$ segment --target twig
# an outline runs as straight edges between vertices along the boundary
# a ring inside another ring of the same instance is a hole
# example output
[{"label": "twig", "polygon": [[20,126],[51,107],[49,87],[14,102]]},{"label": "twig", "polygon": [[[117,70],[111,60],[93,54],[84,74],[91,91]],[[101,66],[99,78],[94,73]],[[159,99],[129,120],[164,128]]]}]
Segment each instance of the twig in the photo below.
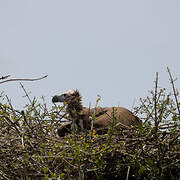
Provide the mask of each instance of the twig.
[{"label": "twig", "polygon": [[[94,116],[96,114],[96,110],[99,102],[101,100],[101,96],[99,95],[97,95],[96,104],[95,105],[94,112]],[[91,126],[91,132],[93,129],[95,117],[92,117]]]},{"label": "twig", "polygon": [[5,76],[2,76],[0,79],[1,80],[7,79],[7,78],[11,76],[9,75]]},{"label": "twig", "polygon": [[144,121],[145,124],[149,119],[150,116],[154,121],[154,118],[152,114],[149,110],[145,103],[144,103],[142,99],[140,99],[141,102],[143,107],[145,108],[149,117],[145,119],[147,120]]},{"label": "twig", "polygon": [[84,172],[82,166],[83,165],[80,165],[79,170],[79,178],[77,179],[84,180]]},{"label": "twig", "polygon": [[169,143],[169,147],[170,146],[180,137],[180,133],[177,133],[179,134],[174,137],[173,138]]},{"label": "twig", "polygon": [[8,104],[9,104],[12,111],[15,116],[16,114],[13,107],[12,106],[11,102],[7,95],[6,94],[6,98],[8,102]]},{"label": "twig", "polygon": [[6,175],[1,171],[0,170],[0,175],[1,175],[3,179],[10,180],[7,176],[6,178]]},{"label": "twig", "polygon": [[21,86],[26,96],[31,104],[32,106],[32,101],[29,96],[22,83],[20,83]]},{"label": "twig", "polygon": [[45,75],[45,76],[38,78],[20,78],[10,79],[0,82],[0,84],[1,84],[12,81],[36,81],[41,80],[47,77],[49,75]]},{"label": "twig", "polygon": [[33,128],[31,127],[27,121],[24,111],[22,109],[21,113],[23,117],[25,124],[28,126],[32,133],[33,133]]},{"label": "twig", "polygon": [[177,107],[179,115],[180,115],[180,110],[178,101],[176,92],[174,84],[174,80],[173,79],[169,68],[167,66],[167,70],[168,72],[170,77],[170,81],[172,85],[174,95]]},{"label": "twig", "polygon": [[130,166],[128,166],[127,174],[126,179],[126,180],[130,179],[129,178]]},{"label": "twig", "polygon": [[157,112],[157,90],[158,86],[157,88],[158,82],[158,72],[156,72],[156,77],[155,84],[155,88],[154,101],[155,117],[155,122],[156,130],[157,132],[158,125]]},{"label": "twig", "polygon": [[19,135],[21,133],[17,127],[17,126],[8,116],[4,115],[0,115],[0,117],[3,117],[8,121],[6,122],[10,122],[10,124],[8,123],[10,125],[14,125],[13,126],[16,130],[18,133]]},{"label": "twig", "polygon": [[173,165],[178,164],[180,162],[180,158],[179,160],[174,161],[176,162],[171,162],[171,163],[164,167],[163,168],[163,169],[167,169],[167,168],[172,166]]}]

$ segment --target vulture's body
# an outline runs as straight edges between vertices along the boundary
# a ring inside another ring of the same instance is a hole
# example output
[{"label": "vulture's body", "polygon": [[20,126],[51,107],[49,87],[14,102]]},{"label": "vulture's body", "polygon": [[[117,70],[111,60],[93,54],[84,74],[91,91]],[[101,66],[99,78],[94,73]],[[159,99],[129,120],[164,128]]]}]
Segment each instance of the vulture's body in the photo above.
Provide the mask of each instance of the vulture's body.
[{"label": "vulture's body", "polygon": [[[93,108],[89,110],[88,108],[84,109],[82,112],[83,115],[84,113],[87,117],[85,118],[87,119],[89,114],[90,117],[95,111],[94,127],[106,127],[110,125],[113,125],[113,123],[119,123],[120,126],[124,126],[123,125],[127,126],[134,125],[139,123],[139,119],[134,115],[133,114],[132,112],[125,108],[121,107],[107,107],[103,108],[99,107],[97,108]],[[114,115],[114,120],[113,118]]]},{"label": "vulture's body", "polygon": [[53,103],[58,102],[66,102],[67,104],[67,111],[69,115],[70,119],[70,121],[63,124],[62,124],[58,130],[58,134],[59,136],[63,136],[68,133],[70,133],[72,128],[75,123],[79,129],[79,130],[90,129],[92,120],[93,120],[93,127],[96,129],[103,128],[107,128],[110,126],[115,125],[117,128],[125,126],[125,127],[129,127],[132,125],[138,125],[140,122],[139,118],[132,113],[132,112],[125,108],[121,107],[113,107],[115,108],[110,107],[100,108],[102,107],[92,108],[83,108],[82,104],[81,103],[81,97],[78,90],[74,91],[71,90],[59,96],[54,96],[52,100]]}]

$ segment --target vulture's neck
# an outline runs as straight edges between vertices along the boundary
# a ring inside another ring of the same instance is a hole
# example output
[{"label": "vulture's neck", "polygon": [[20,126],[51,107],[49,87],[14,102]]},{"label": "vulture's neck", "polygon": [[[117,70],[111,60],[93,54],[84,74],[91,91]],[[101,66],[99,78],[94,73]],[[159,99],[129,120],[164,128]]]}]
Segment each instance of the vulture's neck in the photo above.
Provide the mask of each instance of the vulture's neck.
[{"label": "vulture's neck", "polygon": [[76,120],[79,116],[79,115],[83,108],[82,104],[81,100],[82,102],[82,98],[79,92],[79,91],[76,90],[73,94],[69,99],[67,103],[67,112],[71,117],[73,119],[75,118]]}]

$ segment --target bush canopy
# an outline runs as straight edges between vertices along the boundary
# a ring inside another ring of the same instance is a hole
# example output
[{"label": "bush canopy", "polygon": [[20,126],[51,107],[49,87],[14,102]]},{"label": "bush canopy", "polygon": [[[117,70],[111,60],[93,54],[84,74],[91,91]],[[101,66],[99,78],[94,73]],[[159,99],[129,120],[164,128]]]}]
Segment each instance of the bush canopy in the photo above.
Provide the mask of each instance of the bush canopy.
[{"label": "bush canopy", "polygon": [[[66,112],[65,105],[54,105],[49,110],[44,99],[41,103],[37,102],[36,98],[31,99],[23,86],[25,94],[29,101],[28,105],[25,105],[23,110],[16,110],[12,105],[7,96],[1,95],[1,99],[7,98],[7,103],[0,103],[0,179],[6,180],[15,179],[81,179],[79,180],[88,179],[137,179],[180,179],[180,104],[178,100],[179,92],[175,87],[170,71],[168,71],[172,88],[172,92],[167,92],[166,88],[160,88],[158,82],[158,74],[156,74],[155,87],[146,98],[140,98],[140,105],[134,108],[134,112],[143,122],[137,127],[123,128],[117,130],[115,126],[110,127],[105,135],[98,135],[95,129],[89,131],[78,133],[73,132],[62,138],[58,137],[56,131],[62,121],[66,119]],[[116,112],[113,111],[112,118],[116,119]]]}]

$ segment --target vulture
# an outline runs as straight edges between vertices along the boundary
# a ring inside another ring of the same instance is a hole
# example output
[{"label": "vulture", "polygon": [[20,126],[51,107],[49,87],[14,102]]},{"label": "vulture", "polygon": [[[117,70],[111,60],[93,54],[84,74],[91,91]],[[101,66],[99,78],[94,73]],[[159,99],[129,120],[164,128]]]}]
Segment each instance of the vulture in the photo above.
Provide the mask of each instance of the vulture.
[{"label": "vulture", "polygon": [[[138,125],[140,122],[139,118],[132,113],[132,112],[125,108],[121,107],[103,107],[89,108],[83,107],[82,102],[82,98],[78,90],[68,90],[68,91],[60,95],[56,95],[52,98],[52,102],[54,103],[61,102],[65,102],[66,106],[66,110],[69,116],[69,121],[68,121],[64,123],[58,128],[57,132],[60,137],[62,137],[69,133],[74,129],[79,130],[77,131],[89,130],[93,127],[97,132],[101,129],[109,129],[107,128],[115,124],[115,127],[129,127],[132,125]],[[101,134],[102,132],[103,131],[99,131]]]}]

